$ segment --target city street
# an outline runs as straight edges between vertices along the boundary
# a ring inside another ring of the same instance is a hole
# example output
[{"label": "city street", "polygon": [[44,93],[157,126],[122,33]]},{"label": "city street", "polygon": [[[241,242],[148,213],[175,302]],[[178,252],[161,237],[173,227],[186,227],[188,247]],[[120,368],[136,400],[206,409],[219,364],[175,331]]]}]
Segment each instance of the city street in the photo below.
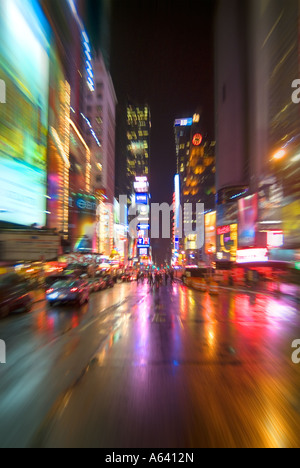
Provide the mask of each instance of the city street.
[{"label": "city street", "polygon": [[0,338],[7,343],[7,364],[0,367],[0,447],[194,448],[199,447],[298,447],[300,443],[300,400],[299,387],[300,367],[292,362],[292,342],[300,337],[300,306],[292,299],[269,295],[221,290],[219,296],[212,296],[189,289],[178,283],[152,290],[147,284],[139,285],[135,282],[91,295],[90,304],[79,309],[69,306],[49,309],[44,301],[36,303],[31,314],[10,317],[0,322]]}]

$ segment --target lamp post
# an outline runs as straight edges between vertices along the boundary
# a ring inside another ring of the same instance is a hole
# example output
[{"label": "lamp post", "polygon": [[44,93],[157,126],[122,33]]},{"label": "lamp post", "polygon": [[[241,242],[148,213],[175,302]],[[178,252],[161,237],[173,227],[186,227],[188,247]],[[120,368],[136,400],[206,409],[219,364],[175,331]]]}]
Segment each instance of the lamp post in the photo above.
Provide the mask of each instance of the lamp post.
[{"label": "lamp post", "polygon": [[273,169],[277,179],[278,183],[281,187],[282,199],[284,196],[284,178],[282,174],[282,167],[279,166],[279,163],[283,161],[287,156],[288,155],[287,151],[283,148],[281,148],[273,154],[272,159],[271,157],[271,162],[273,162]]}]

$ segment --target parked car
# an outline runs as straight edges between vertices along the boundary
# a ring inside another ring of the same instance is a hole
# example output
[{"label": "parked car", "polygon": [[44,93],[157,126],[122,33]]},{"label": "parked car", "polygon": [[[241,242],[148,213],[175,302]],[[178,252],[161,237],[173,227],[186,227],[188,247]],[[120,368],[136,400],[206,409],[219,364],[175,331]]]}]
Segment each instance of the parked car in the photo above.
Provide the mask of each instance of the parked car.
[{"label": "parked car", "polygon": [[63,273],[51,275],[49,276],[45,279],[46,289],[50,289],[54,284],[60,281],[69,281],[78,279],[78,275],[76,273],[72,273],[64,272]]},{"label": "parked car", "polygon": [[115,284],[113,277],[110,275],[106,275],[102,277],[104,278],[103,279],[105,283],[105,287],[106,289],[111,288],[112,288],[116,285]]},{"label": "parked car", "polygon": [[97,277],[89,280],[90,290],[91,293],[98,292],[106,288],[106,284],[103,278],[99,277]]},{"label": "parked car", "polygon": [[61,281],[57,282],[49,288],[46,292],[46,298],[50,306],[51,305],[58,304],[75,303],[81,306],[89,301],[90,291],[90,286],[88,281],[82,280],[70,280],[66,281]]},{"label": "parked car", "polygon": [[91,264],[86,263],[82,264],[70,264],[65,270],[65,272],[77,274],[77,277],[81,277],[82,275],[86,275],[90,278],[92,278],[93,277],[95,272],[95,267]]},{"label": "parked car", "polygon": [[4,275],[0,276],[0,318],[5,317],[14,312],[29,312],[32,307],[33,301],[28,283],[26,279],[14,273],[9,273]]}]

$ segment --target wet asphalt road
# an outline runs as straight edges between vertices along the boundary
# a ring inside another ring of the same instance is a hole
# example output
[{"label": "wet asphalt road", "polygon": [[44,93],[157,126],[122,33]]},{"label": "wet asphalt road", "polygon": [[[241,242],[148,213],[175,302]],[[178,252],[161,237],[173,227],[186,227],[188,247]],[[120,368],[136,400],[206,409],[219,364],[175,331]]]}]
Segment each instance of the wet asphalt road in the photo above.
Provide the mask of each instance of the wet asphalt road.
[{"label": "wet asphalt road", "polygon": [[93,295],[89,305],[81,308],[67,307],[48,309],[44,301],[36,304],[31,314],[11,317],[0,322],[0,338],[7,343],[7,365],[0,365],[0,447],[92,447],[115,448],[183,448],[214,447],[300,447],[300,365],[293,364],[291,343],[300,337],[300,309],[296,302],[284,298],[224,291],[217,298],[175,284],[153,292],[148,285],[138,286],[134,283],[118,285],[113,289]]}]

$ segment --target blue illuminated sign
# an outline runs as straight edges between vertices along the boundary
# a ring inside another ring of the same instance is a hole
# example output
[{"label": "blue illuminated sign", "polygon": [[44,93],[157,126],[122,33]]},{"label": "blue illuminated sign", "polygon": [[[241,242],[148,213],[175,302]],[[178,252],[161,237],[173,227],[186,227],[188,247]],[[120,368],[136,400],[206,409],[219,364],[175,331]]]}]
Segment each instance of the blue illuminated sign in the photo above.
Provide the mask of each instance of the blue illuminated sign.
[{"label": "blue illuminated sign", "polygon": [[184,127],[185,126],[192,126],[193,124],[193,118],[188,118],[186,119],[179,119],[175,120],[175,125],[176,127],[180,126]]},{"label": "blue illuminated sign", "polygon": [[148,205],[148,194],[136,194],[136,204],[139,205],[141,204]]},{"label": "blue illuminated sign", "polygon": [[148,224],[138,224],[137,229],[137,230],[141,230],[146,231],[150,230],[150,225]]},{"label": "blue illuminated sign", "polygon": [[138,248],[149,247],[150,247],[150,239],[148,238],[139,238],[138,241]]}]

